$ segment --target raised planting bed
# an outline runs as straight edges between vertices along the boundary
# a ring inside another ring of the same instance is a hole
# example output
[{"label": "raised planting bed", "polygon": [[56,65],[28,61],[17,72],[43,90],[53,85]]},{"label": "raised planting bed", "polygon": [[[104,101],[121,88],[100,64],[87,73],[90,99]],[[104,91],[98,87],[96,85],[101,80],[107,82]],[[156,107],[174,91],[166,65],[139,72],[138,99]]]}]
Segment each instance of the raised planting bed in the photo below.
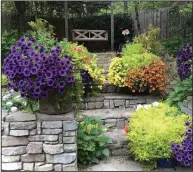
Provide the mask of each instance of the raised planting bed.
[{"label": "raised planting bed", "polygon": [[135,107],[139,104],[150,104],[154,102],[159,100],[159,96],[144,95],[134,96],[125,94],[115,93],[107,93],[105,94],[99,94],[99,96],[97,97],[93,97],[85,98],[81,104],[80,108],[83,110],[86,109],[104,109],[125,108],[131,108]]}]

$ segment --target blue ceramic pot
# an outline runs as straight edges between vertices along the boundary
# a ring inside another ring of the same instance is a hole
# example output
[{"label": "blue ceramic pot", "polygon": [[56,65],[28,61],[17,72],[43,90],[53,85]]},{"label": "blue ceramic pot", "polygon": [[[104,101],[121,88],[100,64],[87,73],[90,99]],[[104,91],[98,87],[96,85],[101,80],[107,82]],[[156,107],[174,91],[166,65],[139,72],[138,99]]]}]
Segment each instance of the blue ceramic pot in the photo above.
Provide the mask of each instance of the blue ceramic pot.
[{"label": "blue ceramic pot", "polygon": [[157,161],[157,167],[164,168],[172,168],[176,166],[176,161],[172,159],[161,159]]}]

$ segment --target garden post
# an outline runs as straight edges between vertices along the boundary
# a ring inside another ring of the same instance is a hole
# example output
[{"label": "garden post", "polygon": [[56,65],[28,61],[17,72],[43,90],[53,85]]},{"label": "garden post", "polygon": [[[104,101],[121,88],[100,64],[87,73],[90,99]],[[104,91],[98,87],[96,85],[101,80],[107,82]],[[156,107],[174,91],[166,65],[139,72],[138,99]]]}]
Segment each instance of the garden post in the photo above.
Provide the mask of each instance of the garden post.
[{"label": "garden post", "polygon": [[111,1],[111,51],[115,50],[114,49],[114,12],[113,14],[114,7],[114,3],[115,2]]}]

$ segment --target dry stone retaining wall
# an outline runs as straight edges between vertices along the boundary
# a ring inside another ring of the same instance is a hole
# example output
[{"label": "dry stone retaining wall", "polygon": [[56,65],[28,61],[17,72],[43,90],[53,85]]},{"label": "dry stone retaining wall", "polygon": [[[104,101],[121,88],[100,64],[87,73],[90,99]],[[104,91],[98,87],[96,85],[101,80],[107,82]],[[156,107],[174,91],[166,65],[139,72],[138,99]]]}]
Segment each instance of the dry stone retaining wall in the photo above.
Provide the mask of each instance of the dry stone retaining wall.
[{"label": "dry stone retaining wall", "polygon": [[139,104],[149,104],[155,102],[153,101],[158,101],[159,97],[157,96],[134,96],[116,93],[112,93],[114,94],[102,94],[98,97],[93,97],[85,98],[83,102],[80,107],[82,110],[98,109],[104,109],[125,108],[131,108],[135,107]]},{"label": "dry stone retaining wall", "polygon": [[77,145],[76,141],[77,137],[77,123],[74,119],[74,112],[62,115],[55,115],[33,114],[18,112],[16,112],[9,115],[5,113],[2,114],[2,126],[1,130],[2,134],[2,170],[11,170],[34,171],[77,171]]}]

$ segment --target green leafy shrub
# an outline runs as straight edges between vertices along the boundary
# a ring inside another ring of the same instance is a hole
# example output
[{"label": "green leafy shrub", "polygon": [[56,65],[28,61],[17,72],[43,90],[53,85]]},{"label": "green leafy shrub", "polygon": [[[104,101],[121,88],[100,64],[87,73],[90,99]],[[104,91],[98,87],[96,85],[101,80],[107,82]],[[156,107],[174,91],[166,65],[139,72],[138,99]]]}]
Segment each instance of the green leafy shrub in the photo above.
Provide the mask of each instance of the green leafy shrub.
[{"label": "green leafy shrub", "polygon": [[47,50],[51,50],[52,49],[56,46],[57,42],[57,40],[54,36],[53,34],[54,26],[50,25],[49,24],[47,21],[39,18],[40,19],[36,19],[35,22],[29,22],[27,23],[31,26],[32,30],[33,31],[28,31],[31,36],[36,39],[38,44],[40,45],[44,45],[45,46]]},{"label": "green leafy shrub", "polygon": [[157,55],[163,55],[163,45],[162,47],[161,43],[159,39],[160,33],[160,28],[156,27],[154,27],[151,25],[149,25],[148,30],[147,32],[138,36],[134,38],[134,42],[139,44],[139,43],[143,45],[148,51],[153,53]]},{"label": "green leafy shrub", "polygon": [[172,107],[173,105],[178,107],[181,108],[182,103],[186,98],[187,96],[192,95],[192,76],[189,76],[191,77],[185,79],[178,83],[177,84],[175,87],[173,92],[171,92],[167,100],[170,104]]},{"label": "green leafy shrub", "polygon": [[12,30],[8,31],[5,30],[2,34],[1,51],[1,56],[2,60],[8,55],[10,50],[11,46],[15,44],[17,39],[18,35],[16,30]]},{"label": "green leafy shrub", "polygon": [[77,139],[78,145],[78,162],[82,164],[87,164],[98,163],[100,159],[101,159],[106,156],[109,156],[109,150],[106,146],[108,143],[112,143],[112,140],[108,137],[103,134],[105,129],[104,126],[100,124],[100,119],[93,117],[84,117],[83,121],[79,123],[78,130],[78,135]]},{"label": "green leafy shrub", "polygon": [[170,38],[162,38],[161,41],[162,45],[163,45],[165,50],[168,54],[172,54],[176,55],[177,54],[179,49],[183,44],[185,42],[184,38],[180,35],[176,35]]},{"label": "green leafy shrub", "polygon": [[186,131],[186,126],[183,125],[186,121],[190,120],[188,116],[179,112],[176,107],[170,108],[167,104],[161,103],[156,107],[151,106],[147,109],[143,107],[131,114],[131,116],[128,129],[127,138],[129,141],[129,153],[133,154],[136,160],[142,163],[144,169],[149,170],[155,168],[157,160],[162,159],[167,159],[171,158],[172,154],[171,144],[172,142],[179,143],[184,139],[180,136]]}]

